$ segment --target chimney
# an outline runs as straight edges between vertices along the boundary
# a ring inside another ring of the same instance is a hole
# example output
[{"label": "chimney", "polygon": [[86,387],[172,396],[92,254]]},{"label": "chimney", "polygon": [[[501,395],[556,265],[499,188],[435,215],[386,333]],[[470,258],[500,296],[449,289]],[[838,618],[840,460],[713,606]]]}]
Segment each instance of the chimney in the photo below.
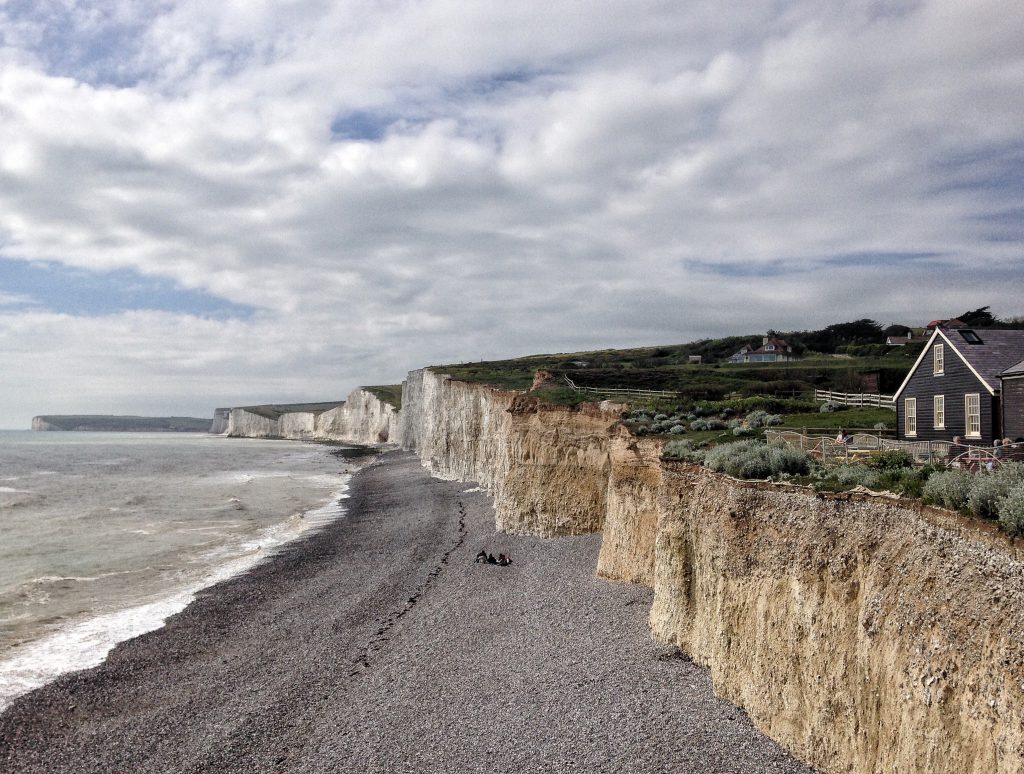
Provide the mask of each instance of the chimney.
[{"label": "chimney", "polygon": [[764,335],[762,345],[763,346],[767,345],[769,341],[769,337]]}]

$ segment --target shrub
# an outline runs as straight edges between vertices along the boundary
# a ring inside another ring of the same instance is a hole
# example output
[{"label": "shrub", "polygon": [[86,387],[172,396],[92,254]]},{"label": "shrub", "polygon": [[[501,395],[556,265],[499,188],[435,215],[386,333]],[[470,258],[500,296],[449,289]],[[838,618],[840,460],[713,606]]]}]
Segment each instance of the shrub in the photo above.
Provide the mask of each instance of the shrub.
[{"label": "shrub", "polygon": [[766,411],[758,409],[749,413],[746,418],[747,426],[751,428],[759,428],[783,424],[782,416],[776,414],[770,414]]},{"label": "shrub", "polygon": [[1024,484],[1019,483],[1010,488],[1008,492],[997,501],[1000,527],[1011,537],[1024,533]]},{"label": "shrub", "polygon": [[819,409],[819,413],[832,413],[846,410],[848,408],[846,405],[829,401],[822,404]]},{"label": "shrub", "polygon": [[663,457],[671,459],[678,459],[701,463],[704,461],[704,451],[696,448],[691,440],[687,439],[669,441],[664,447],[662,453]]},{"label": "shrub", "polygon": [[932,474],[924,485],[923,490],[923,499],[927,502],[954,510],[963,510],[967,507],[968,499],[974,479],[973,475],[965,471],[955,470],[949,470]]},{"label": "shrub", "polygon": [[677,424],[672,426],[668,431],[672,434],[681,434],[686,432],[686,428],[681,424]]},{"label": "shrub", "polygon": [[1007,495],[1010,489],[1024,483],[1024,464],[1016,463],[1007,463],[988,474],[983,473],[975,476],[970,490],[967,504],[969,509],[974,515],[984,518],[997,518],[999,514],[998,507],[998,501]]},{"label": "shrub", "polygon": [[750,435],[752,431],[748,428],[744,427],[740,425],[736,425],[731,428],[732,434],[737,437],[746,435]]},{"label": "shrub", "polygon": [[877,422],[873,427],[873,429],[880,431],[888,430],[888,425],[884,422]]},{"label": "shrub", "polygon": [[717,419],[696,419],[690,423],[690,429],[695,431],[718,430],[725,429],[725,423]]},{"label": "shrub", "polygon": [[795,475],[808,473],[810,469],[810,459],[805,452],[782,446],[768,446],[755,440],[747,440],[717,446],[708,452],[705,459],[706,466],[713,470],[739,478],[763,478],[783,474]]},{"label": "shrub", "polygon": [[872,468],[882,471],[896,471],[911,467],[913,461],[910,455],[906,452],[900,449],[883,451],[879,454],[874,456],[869,463]]},{"label": "shrub", "polygon": [[669,418],[668,417],[667,415],[663,413],[659,413],[654,416],[655,421],[662,421]]},{"label": "shrub", "polygon": [[832,473],[833,477],[840,483],[851,486],[862,486],[873,489],[878,487],[879,479],[879,473],[866,465],[854,464],[845,464],[837,467]]}]

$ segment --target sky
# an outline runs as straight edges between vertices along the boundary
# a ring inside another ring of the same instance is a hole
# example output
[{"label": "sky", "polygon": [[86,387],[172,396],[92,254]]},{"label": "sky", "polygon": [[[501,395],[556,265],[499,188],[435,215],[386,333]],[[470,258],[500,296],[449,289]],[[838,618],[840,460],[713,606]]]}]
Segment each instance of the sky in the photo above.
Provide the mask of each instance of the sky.
[{"label": "sky", "polygon": [[396,383],[412,367],[528,354],[671,343],[767,330],[801,330],[864,317],[914,325],[987,305],[999,316],[1024,316],[1024,3],[1014,0],[704,2],[700,0],[517,2],[429,0],[0,0],[0,428],[26,428],[35,414],[90,413],[211,416],[214,406],[342,398],[358,384]]}]

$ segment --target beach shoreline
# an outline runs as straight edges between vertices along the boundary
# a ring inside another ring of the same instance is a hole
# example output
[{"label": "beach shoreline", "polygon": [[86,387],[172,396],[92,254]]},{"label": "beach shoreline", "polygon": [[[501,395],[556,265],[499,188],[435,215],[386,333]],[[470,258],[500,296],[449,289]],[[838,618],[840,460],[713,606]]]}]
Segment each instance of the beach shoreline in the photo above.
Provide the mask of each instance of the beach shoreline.
[{"label": "beach shoreline", "polygon": [[[27,772],[78,771],[600,771],[809,772],[753,727],[742,711],[714,696],[707,672],[648,636],[649,588],[601,581],[594,576],[600,536],[547,540],[496,534],[490,499],[470,484],[433,479],[409,453],[392,451],[360,470],[351,480],[344,517],[284,547],[278,554],[245,573],[199,592],[195,601],[158,630],[118,645],[100,666],[64,677],[16,700],[0,717],[0,770]],[[480,548],[514,557],[510,568],[473,563]]]}]

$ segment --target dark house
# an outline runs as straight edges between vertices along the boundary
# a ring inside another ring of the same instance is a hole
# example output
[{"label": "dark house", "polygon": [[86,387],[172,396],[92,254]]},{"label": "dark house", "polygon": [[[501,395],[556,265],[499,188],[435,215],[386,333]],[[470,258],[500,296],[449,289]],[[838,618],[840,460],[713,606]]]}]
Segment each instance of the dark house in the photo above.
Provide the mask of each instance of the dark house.
[{"label": "dark house", "polygon": [[973,443],[991,445],[995,438],[1004,436],[1000,375],[1024,360],[1024,331],[958,328],[935,327],[928,342],[895,396],[898,436],[902,440],[951,440],[956,436]]},{"label": "dark house", "polygon": [[1007,369],[1000,374],[1003,409],[1003,425],[1002,432],[1003,436],[1015,441],[1020,438],[1024,438],[1024,360]]}]

